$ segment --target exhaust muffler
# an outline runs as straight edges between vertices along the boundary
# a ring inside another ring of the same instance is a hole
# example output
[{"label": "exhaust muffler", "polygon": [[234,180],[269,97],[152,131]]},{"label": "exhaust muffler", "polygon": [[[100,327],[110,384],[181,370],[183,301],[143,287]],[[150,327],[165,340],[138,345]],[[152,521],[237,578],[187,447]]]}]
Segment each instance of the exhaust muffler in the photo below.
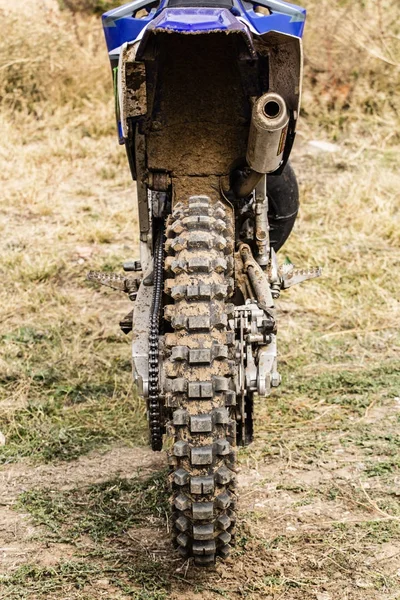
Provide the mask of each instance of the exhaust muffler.
[{"label": "exhaust muffler", "polygon": [[235,172],[233,183],[233,190],[236,196],[240,198],[246,197],[252,193],[264,174],[275,172],[282,163],[289,122],[289,113],[284,99],[277,93],[269,92],[257,99],[253,106],[246,157],[248,168],[245,172]]},{"label": "exhaust muffler", "polygon": [[252,118],[249,135],[246,159],[248,164],[251,169],[259,173],[266,174],[277,170],[282,162],[289,121],[289,116],[286,104],[283,98],[277,93],[270,92],[260,97],[255,103],[253,107]]}]

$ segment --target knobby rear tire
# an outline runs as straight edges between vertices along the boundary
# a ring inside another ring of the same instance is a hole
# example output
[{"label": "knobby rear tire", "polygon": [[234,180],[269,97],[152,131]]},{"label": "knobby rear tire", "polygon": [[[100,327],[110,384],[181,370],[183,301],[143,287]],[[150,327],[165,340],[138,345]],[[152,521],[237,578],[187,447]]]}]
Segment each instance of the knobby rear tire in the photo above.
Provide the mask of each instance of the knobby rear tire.
[{"label": "knobby rear tire", "polygon": [[173,447],[169,456],[171,471],[170,477],[173,493],[173,535],[180,554],[184,557],[193,557],[197,566],[214,565],[217,555],[227,558],[233,540],[235,519],[235,467],[236,423],[231,417],[231,407],[235,406],[234,378],[234,332],[229,330],[229,322],[234,310],[228,299],[233,292],[233,221],[231,211],[220,201],[212,201],[206,196],[196,196],[176,205],[166,227],[166,279],[165,290],[174,303],[165,306],[165,318],[171,322],[172,333],[165,334],[165,401],[172,418],[166,430],[173,436]]}]

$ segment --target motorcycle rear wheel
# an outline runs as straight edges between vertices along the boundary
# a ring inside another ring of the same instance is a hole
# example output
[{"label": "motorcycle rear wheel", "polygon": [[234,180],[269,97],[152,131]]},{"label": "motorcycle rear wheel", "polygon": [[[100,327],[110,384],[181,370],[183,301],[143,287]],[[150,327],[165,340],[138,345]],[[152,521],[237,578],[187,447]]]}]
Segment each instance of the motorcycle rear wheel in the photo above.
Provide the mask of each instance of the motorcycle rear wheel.
[{"label": "motorcycle rear wheel", "polygon": [[178,550],[183,557],[193,557],[197,566],[214,565],[217,555],[227,558],[234,535],[235,513],[235,469],[236,423],[233,418],[235,401],[233,378],[234,370],[234,332],[229,330],[229,319],[234,307],[227,301],[233,292],[233,257],[234,241],[233,219],[228,207],[218,200],[212,201],[208,196],[193,196],[186,201],[176,204],[167,223],[166,234],[166,274],[165,291],[173,302],[165,307],[165,318],[170,322],[172,332],[165,334],[165,403],[171,417],[167,430],[173,438],[173,447],[170,453],[174,537]]}]

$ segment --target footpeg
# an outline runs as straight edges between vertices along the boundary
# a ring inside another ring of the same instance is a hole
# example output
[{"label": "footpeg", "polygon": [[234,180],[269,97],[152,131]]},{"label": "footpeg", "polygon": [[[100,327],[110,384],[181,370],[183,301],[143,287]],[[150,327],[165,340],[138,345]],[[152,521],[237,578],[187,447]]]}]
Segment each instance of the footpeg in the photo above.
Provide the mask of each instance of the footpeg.
[{"label": "footpeg", "polygon": [[280,267],[279,272],[280,277],[281,281],[281,289],[287,289],[293,286],[301,283],[308,280],[316,278],[321,276],[322,272],[322,267],[312,267],[308,269],[296,269],[292,263],[286,263]]},{"label": "footpeg", "polygon": [[128,294],[130,300],[134,301],[136,298],[141,279],[140,277],[126,277],[122,275],[104,272],[90,271],[87,275],[88,280],[104,285],[118,291]]}]

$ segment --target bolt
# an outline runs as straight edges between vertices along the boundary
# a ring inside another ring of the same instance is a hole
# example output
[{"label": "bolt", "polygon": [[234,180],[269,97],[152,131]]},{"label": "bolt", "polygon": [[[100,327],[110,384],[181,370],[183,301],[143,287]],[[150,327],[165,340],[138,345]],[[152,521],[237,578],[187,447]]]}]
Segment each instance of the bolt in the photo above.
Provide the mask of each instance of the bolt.
[{"label": "bolt", "polygon": [[124,263],[123,264],[123,268],[125,272],[129,272],[136,271],[134,272],[141,271],[141,265],[140,261],[135,260],[133,261],[128,261]]},{"label": "bolt", "polygon": [[282,379],[280,374],[276,371],[271,374],[271,386],[274,387],[278,387],[280,384]]}]

